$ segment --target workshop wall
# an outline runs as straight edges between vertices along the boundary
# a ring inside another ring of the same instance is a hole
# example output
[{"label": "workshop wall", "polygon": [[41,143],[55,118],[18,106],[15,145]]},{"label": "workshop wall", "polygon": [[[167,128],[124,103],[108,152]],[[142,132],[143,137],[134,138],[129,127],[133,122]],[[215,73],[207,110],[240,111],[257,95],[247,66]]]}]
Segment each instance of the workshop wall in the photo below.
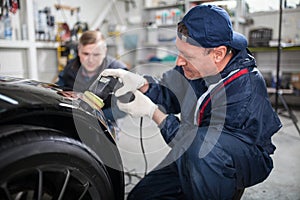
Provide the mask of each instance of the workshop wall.
[{"label": "workshop wall", "polygon": [[[123,41],[117,38],[113,33],[117,30],[125,31],[135,26],[140,26],[140,5],[143,1],[131,1],[127,3],[123,0],[79,0],[75,1],[69,0],[50,0],[46,1],[40,0],[28,0],[24,1],[20,1],[20,7],[16,13],[9,13],[12,30],[12,38],[5,38],[3,29],[1,29],[4,25],[4,17],[0,20],[0,74],[5,75],[35,79],[48,82],[54,81],[58,73],[60,65],[59,52],[62,49],[58,48],[63,45],[62,39],[59,33],[57,24],[62,23],[67,24],[71,30],[78,21],[88,24],[88,29],[93,30],[98,29],[104,33],[107,38],[113,38],[109,43],[109,54],[118,58],[122,53]],[[45,22],[45,12],[49,10],[55,26],[46,24],[49,27],[44,28]],[[134,60],[132,57],[123,57],[130,65]],[[79,12],[70,13],[73,8],[79,8]],[[57,9],[56,5],[60,5],[67,9]],[[44,24],[42,29],[39,22]],[[43,18],[42,23],[40,13]]]},{"label": "workshop wall", "polygon": [[[91,0],[80,0],[75,2],[71,0],[65,0],[57,2],[56,0],[42,1],[35,0],[35,5],[37,10],[41,10],[47,7],[51,9],[51,15],[53,15],[56,23],[67,23],[70,29],[73,29],[74,25],[79,22],[87,23],[90,30],[98,29],[106,36],[108,45],[108,52],[112,57],[117,57],[126,63],[130,66],[133,65],[132,61],[136,58],[125,56],[121,56],[124,55],[124,37],[118,37],[120,32],[124,33],[127,29],[129,31],[140,25],[140,17],[141,7],[142,1],[135,1],[127,2],[120,0],[107,0],[103,1]],[[65,9],[57,9],[55,5],[59,4],[63,6],[67,6],[71,8],[79,8],[79,12],[71,12]]]},{"label": "workshop wall", "polygon": [[116,0],[100,0],[102,1],[94,0],[79,0],[75,1],[71,0],[63,0],[59,1],[55,0],[41,1],[36,0],[35,3],[38,10],[44,9],[46,7],[50,7],[51,11],[55,18],[55,22],[67,22],[71,29],[78,20],[76,12],[72,15],[69,11],[61,9],[57,10],[54,5],[58,4],[68,6],[74,8],[80,8],[79,16],[79,20],[83,22],[87,22],[90,29],[99,29],[102,31],[107,32],[108,24],[117,24],[126,26],[129,20],[128,17],[131,18],[138,15],[140,11],[139,8],[141,1],[137,1],[134,9],[132,5],[128,5],[130,10],[126,11],[126,6],[124,1]]},{"label": "workshop wall", "polygon": [[[292,9],[283,9],[282,14],[282,29],[281,38],[284,45],[300,45],[300,7]],[[251,30],[256,30],[262,28],[268,28],[272,30],[272,35],[271,39],[274,40],[269,42],[271,47],[273,42],[275,42],[275,44],[273,43],[273,46],[277,46],[278,35],[279,25],[279,12],[277,11],[270,11],[268,12],[262,12],[250,13],[248,17],[250,19],[251,19],[253,23],[252,23],[247,26],[245,26],[245,33],[244,33],[249,39],[249,35],[248,35]]]}]

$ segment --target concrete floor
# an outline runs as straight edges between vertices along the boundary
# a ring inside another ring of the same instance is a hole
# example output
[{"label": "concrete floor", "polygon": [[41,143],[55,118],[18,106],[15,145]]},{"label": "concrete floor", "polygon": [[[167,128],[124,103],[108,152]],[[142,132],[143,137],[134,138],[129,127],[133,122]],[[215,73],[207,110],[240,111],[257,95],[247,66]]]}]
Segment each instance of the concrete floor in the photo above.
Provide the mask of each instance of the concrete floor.
[{"label": "concrete floor", "polygon": [[[242,199],[243,200],[300,200],[300,135],[297,131],[291,119],[280,114],[280,117],[284,127],[273,137],[273,142],[277,148],[273,156],[274,164],[274,168],[269,177],[262,183],[246,189]],[[127,117],[120,121],[121,134],[119,132],[119,137],[118,144],[126,171],[130,172],[131,176],[126,176],[126,193],[128,193],[144,174],[145,168],[145,162],[142,154],[139,137],[140,137],[140,123],[139,119],[134,119]],[[143,136],[144,146],[146,153],[148,172],[161,161],[170,149],[166,145],[161,137],[158,129],[155,124],[148,119],[143,119]],[[296,117],[300,120],[300,110],[292,110]],[[298,124],[300,127],[300,122]]]}]

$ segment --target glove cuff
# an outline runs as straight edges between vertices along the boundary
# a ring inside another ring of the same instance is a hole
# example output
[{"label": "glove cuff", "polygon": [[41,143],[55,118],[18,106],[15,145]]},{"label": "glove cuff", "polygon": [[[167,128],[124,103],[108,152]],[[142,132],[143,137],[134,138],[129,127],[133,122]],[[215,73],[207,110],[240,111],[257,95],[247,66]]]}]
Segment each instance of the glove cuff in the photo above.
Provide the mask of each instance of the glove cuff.
[{"label": "glove cuff", "polygon": [[138,89],[144,86],[147,82],[147,80],[142,76],[140,76],[139,84],[137,88]]},{"label": "glove cuff", "polygon": [[150,109],[149,112],[148,117],[149,115],[150,119],[152,119],[155,111],[158,107],[157,105],[153,103],[153,104]]}]

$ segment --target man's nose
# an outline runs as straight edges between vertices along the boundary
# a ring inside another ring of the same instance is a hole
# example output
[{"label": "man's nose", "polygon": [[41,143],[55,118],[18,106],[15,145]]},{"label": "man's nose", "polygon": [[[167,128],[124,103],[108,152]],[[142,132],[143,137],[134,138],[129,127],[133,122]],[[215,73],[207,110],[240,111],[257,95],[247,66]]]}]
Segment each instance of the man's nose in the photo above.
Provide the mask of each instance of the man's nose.
[{"label": "man's nose", "polygon": [[187,62],[182,56],[178,55],[176,62],[176,65],[179,66],[184,66],[188,63]]},{"label": "man's nose", "polygon": [[86,58],[90,61],[94,59],[92,54],[88,55],[88,58]]}]

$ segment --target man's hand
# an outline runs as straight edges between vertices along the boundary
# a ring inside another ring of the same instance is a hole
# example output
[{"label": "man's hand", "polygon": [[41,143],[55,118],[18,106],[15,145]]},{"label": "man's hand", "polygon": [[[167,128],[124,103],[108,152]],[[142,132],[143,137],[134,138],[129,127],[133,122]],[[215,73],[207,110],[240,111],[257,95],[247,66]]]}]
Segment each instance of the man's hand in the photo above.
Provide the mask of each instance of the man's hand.
[{"label": "man's hand", "polygon": [[120,78],[123,84],[123,86],[115,92],[115,96],[118,97],[123,95],[127,93],[128,92],[134,92],[138,89],[142,87],[146,82],[146,79],[142,77],[142,76],[122,69],[105,69],[101,74],[101,76],[111,76]]},{"label": "man's hand", "polygon": [[140,92],[140,91],[137,90],[134,92],[133,93],[135,97],[134,100],[128,103],[123,103],[119,101],[117,101],[117,106],[118,104],[119,109],[129,114],[133,117],[139,117],[146,116],[150,117],[151,120],[152,118],[154,113],[158,106],[152,102],[149,98]]}]

